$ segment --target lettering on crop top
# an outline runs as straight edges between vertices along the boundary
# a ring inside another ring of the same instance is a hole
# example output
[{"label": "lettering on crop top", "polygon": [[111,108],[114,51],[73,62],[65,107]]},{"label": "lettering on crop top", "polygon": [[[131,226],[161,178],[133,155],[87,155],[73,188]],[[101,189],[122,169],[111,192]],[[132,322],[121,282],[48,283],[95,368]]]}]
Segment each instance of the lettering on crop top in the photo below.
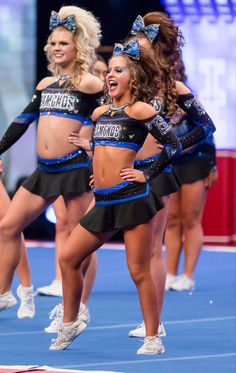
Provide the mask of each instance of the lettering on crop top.
[{"label": "lettering on crop top", "polygon": [[117,124],[113,124],[108,122],[107,124],[103,124],[97,123],[95,127],[94,138],[101,138],[106,139],[110,138],[119,139],[121,138],[121,134],[122,128],[123,126]]},{"label": "lettering on crop top", "polygon": [[76,94],[66,91],[60,92],[57,90],[46,90],[42,92],[40,108],[40,111],[56,110],[73,113],[76,114],[79,112],[79,108],[78,103],[79,105],[80,100]]}]

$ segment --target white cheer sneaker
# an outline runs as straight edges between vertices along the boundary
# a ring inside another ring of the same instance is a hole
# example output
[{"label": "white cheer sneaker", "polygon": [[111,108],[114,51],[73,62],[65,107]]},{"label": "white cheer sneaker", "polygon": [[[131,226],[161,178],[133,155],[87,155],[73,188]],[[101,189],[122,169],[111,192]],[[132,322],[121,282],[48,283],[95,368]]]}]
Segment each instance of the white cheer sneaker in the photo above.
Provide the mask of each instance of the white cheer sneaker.
[{"label": "white cheer sneaker", "polygon": [[17,304],[17,301],[13,294],[11,290],[1,295],[0,296],[0,311],[2,311],[11,307]]},{"label": "white cheer sneaker", "polygon": [[35,308],[34,297],[33,286],[29,287],[24,287],[20,285],[19,285],[17,289],[17,294],[21,301],[20,307],[19,308],[17,312],[17,316],[19,319],[28,318],[34,318],[35,314]]},{"label": "white cheer sneaker", "polygon": [[41,287],[40,286],[37,290],[37,294],[41,295],[50,296],[61,297],[63,296],[62,287],[62,281],[57,279],[54,279],[51,284]]},{"label": "white cheer sneaker", "polygon": [[[129,332],[129,337],[142,338],[146,337],[146,331],[144,322],[142,322],[134,329]],[[166,336],[166,332],[164,326],[162,322],[160,322],[158,329],[158,336],[160,337],[164,337]]]},{"label": "white cheer sneaker", "polygon": [[[59,304],[53,308],[50,312],[49,315],[49,319],[52,320],[49,326],[44,329],[45,332],[50,333],[57,333],[61,327],[63,323],[64,309],[63,304]],[[90,315],[88,307],[87,307],[82,303],[81,302],[78,315],[78,319],[81,321],[85,322],[87,325],[90,321]]]},{"label": "white cheer sneaker", "polygon": [[176,291],[191,291],[195,290],[195,281],[190,278],[184,274],[179,276],[178,277],[174,283],[170,286],[170,289]]},{"label": "white cheer sneaker", "polygon": [[53,339],[52,338],[52,343],[50,347],[49,346],[49,350],[62,350],[67,348],[73,341],[87,326],[87,324],[82,321],[78,320],[74,321],[76,322],[65,324],[63,323],[60,329],[59,329],[57,338]]},{"label": "white cheer sneaker", "polygon": [[172,286],[178,278],[179,277],[174,275],[168,274],[166,275],[165,290],[166,291],[168,291],[172,289]]},{"label": "white cheer sneaker", "polygon": [[138,349],[137,354],[148,355],[161,354],[165,352],[165,349],[160,338],[157,336],[152,336],[154,337],[149,336],[144,338],[144,344]]}]

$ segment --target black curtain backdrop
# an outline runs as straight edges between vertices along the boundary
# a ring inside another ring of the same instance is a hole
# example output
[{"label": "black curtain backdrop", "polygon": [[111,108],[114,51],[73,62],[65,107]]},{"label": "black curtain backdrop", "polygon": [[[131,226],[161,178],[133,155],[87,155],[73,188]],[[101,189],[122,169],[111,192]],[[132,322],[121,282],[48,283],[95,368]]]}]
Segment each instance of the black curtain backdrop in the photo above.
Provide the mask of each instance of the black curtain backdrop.
[{"label": "black curtain backdrop", "polygon": [[[123,39],[127,34],[131,27],[133,21],[138,14],[143,15],[150,11],[164,11],[164,7],[160,4],[160,0],[101,0],[69,1],[53,0],[47,1],[37,0],[37,74],[36,76],[37,82],[48,75],[46,64],[47,64],[43,48],[49,34],[49,27],[48,29],[50,14],[52,10],[58,11],[62,5],[76,5],[92,12],[100,20],[102,27],[102,32],[103,36],[101,45],[106,46],[113,45],[114,43]],[[102,53],[105,58],[106,58],[106,54]]]}]

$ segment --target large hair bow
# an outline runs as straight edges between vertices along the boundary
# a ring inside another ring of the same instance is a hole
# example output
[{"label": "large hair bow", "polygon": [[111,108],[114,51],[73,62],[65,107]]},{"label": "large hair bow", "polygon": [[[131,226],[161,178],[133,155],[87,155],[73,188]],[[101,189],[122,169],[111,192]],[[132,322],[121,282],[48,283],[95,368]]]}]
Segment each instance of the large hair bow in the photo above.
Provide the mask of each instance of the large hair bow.
[{"label": "large hair bow", "polygon": [[74,15],[70,15],[63,19],[60,18],[59,14],[52,10],[49,23],[49,28],[50,30],[54,30],[56,27],[61,26],[65,27],[68,30],[74,33],[75,33],[76,27],[76,19]]},{"label": "large hair bow", "polygon": [[158,34],[160,26],[159,24],[152,24],[145,26],[143,18],[139,15],[138,15],[135,20],[132,26],[131,33],[132,35],[136,35],[140,32],[143,32],[145,35],[149,40],[152,43]]},{"label": "large hair bow", "polygon": [[119,43],[116,43],[113,50],[113,55],[124,54],[125,54],[132,58],[132,59],[139,60],[140,58],[140,47],[138,42],[133,40],[131,40],[127,42],[127,43],[123,45]]}]

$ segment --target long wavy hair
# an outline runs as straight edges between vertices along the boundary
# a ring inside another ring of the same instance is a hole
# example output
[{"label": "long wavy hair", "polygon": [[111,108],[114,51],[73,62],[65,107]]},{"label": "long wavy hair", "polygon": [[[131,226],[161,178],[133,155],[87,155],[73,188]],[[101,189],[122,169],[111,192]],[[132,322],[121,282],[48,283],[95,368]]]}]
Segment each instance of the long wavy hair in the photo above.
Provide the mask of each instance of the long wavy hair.
[{"label": "long wavy hair", "polygon": [[166,107],[167,114],[170,115],[174,112],[176,107],[177,93],[175,87],[175,76],[173,68],[180,57],[181,52],[181,48],[184,43],[184,39],[182,34],[179,28],[174,23],[172,19],[166,14],[162,12],[151,12],[144,15],[143,19],[145,25],[147,25],[155,23],[160,25],[159,31],[157,36],[152,44],[155,55],[156,62],[159,70],[159,74],[161,77],[162,84],[160,88],[160,94],[164,99],[164,103]]},{"label": "long wavy hair", "polygon": [[[167,115],[170,117],[175,110],[176,106],[177,94],[175,86],[175,74],[173,69],[181,54],[181,48],[184,44],[184,40],[180,29],[176,26],[171,18],[166,14],[162,12],[151,12],[144,15],[143,18],[145,26],[152,24],[160,24],[158,35],[151,44],[155,59],[157,72],[160,84],[158,88],[158,97],[164,105]],[[136,39],[147,38],[143,32],[139,32],[135,37]],[[129,34],[127,38],[131,39],[131,34]]]},{"label": "long wavy hair", "polygon": [[[101,26],[99,22],[92,13],[84,9],[74,6],[63,6],[58,13],[61,19],[63,19],[70,15],[74,15],[76,19],[76,29],[74,34],[73,32],[73,39],[75,43],[77,54],[75,60],[75,71],[74,75],[71,79],[71,83],[73,86],[77,85],[80,81],[83,74],[89,72],[95,60],[95,49],[100,45],[101,35]],[[64,29],[64,26],[59,26],[51,32],[48,38],[47,43],[44,48],[49,63],[48,66],[49,71],[51,71],[54,76],[58,76],[58,66],[53,62],[50,43],[54,30],[60,29]]]},{"label": "long wavy hair", "polygon": [[[140,59],[136,60],[132,58],[129,55],[121,53],[123,54],[119,54],[126,59],[128,67],[130,71],[130,91],[134,102],[139,101],[143,101],[149,103],[152,98],[155,97],[157,90],[157,86],[160,84],[158,74],[156,74],[156,64],[153,58],[153,53],[147,49],[140,46]],[[105,93],[107,93],[107,87],[105,84]],[[110,60],[116,56],[118,55],[113,55]]]}]

